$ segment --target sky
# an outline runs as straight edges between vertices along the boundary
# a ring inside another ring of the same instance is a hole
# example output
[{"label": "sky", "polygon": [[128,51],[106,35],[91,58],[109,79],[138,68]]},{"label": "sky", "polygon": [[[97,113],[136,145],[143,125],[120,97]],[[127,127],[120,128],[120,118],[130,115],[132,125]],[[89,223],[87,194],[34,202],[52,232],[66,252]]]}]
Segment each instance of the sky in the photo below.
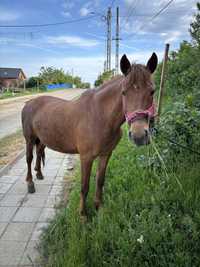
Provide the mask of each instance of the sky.
[{"label": "sky", "polygon": [[[40,70],[41,66],[51,66],[57,68],[63,68],[65,71],[82,77],[83,81],[92,83],[103,70],[105,55],[106,26],[105,17],[108,7],[112,6],[112,37],[115,38],[116,7],[119,6],[120,10],[120,57],[125,53],[131,61],[145,64],[153,52],[156,52],[161,62],[163,56],[165,43],[169,42],[171,50],[178,50],[181,40],[190,40],[190,36],[188,30],[190,24],[196,11],[196,0],[176,0],[172,1],[166,0],[90,0],[20,0],[0,0],[0,67],[17,67],[22,68],[28,77],[37,75]],[[112,44],[112,66],[114,69],[115,63],[115,42],[113,39]],[[42,27],[37,25],[59,23],[65,22],[61,24]],[[170,2],[169,6],[160,14],[156,16],[155,15]],[[22,26],[25,25],[29,27],[9,27],[12,26]]]}]

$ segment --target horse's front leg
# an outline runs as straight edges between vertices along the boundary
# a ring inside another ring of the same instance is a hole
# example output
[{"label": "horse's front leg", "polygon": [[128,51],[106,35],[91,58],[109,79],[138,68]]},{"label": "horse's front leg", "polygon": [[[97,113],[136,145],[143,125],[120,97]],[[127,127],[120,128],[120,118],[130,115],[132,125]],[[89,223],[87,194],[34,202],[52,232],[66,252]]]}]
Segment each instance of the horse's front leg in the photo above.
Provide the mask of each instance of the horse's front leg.
[{"label": "horse's front leg", "polygon": [[97,171],[96,176],[96,191],[94,203],[95,204],[95,208],[98,210],[102,203],[102,194],[105,178],[105,174],[107,165],[110,157],[112,153],[112,152],[107,155],[99,157],[99,162]]},{"label": "horse's front leg", "polygon": [[120,128],[119,130],[116,134],[111,144],[110,143],[110,148],[106,154],[106,155],[103,156],[103,155],[99,157],[99,163],[96,176],[96,190],[95,199],[94,201],[97,211],[102,203],[102,197],[103,189],[105,178],[106,168],[109,160],[112,154],[113,149],[115,148],[121,138],[122,134],[122,132]]},{"label": "horse's front leg", "polygon": [[80,203],[80,215],[82,216],[86,216],[86,200],[89,189],[89,184],[91,171],[92,167],[93,159],[89,158],[82,158],[81,156],[81,186]]}]

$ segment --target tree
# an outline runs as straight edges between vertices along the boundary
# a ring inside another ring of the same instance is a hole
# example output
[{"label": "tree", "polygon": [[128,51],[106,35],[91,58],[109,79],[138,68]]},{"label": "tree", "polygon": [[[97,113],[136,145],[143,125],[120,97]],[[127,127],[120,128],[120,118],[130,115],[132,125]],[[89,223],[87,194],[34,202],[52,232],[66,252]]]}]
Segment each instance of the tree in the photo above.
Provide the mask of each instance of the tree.
[{"label": "tree", "polygon": [[39,75],[39,77],[42,81],[43,84],[53,84],[69,82],[67,80],[67,77],[63,69],[58,69],[51,67],[41,67]]},{"label": "tree", "polygon": [[[40,79],[42,84],[52,84],[69,83],[74,84],[79,88],[85,88],[85,86],[81,79],[81,77],[77,76],[74,77],[67,72],[66,74],[63,69],[58,69],[51,67],[41,67],[40,71],[39,76]],[[88,84],[87,85],[88,87]]]},{"label": "tree", "polygon": [[197,13],[194,18],[194,21],[190,24],[190,28],[189,30],[194,42],[199,46],[200,46],[200,4],[198,1],[197,3]]},{"label": "tree", "polygon": [[30,77],[26,83],[26,88],[30,88],[37,87],[39,79],[38,77]]},{"label": "tree", "polygon": [[102,84],[106,81],[111,79],[112,78],[114,74],[114,70],[110,70],[112,71],[106,71],[101,74],[98,76],[96,81],[95,82],[95,86],[98,86]]}]

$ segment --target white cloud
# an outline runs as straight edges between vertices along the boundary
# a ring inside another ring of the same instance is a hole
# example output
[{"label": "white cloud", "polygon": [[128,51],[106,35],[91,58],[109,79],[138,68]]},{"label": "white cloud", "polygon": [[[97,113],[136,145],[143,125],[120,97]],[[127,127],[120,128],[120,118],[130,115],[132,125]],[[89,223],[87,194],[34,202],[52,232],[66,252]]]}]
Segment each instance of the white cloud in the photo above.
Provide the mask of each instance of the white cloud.
[{"label": "white cloud", "polygon": [[71,17],[71,9],[74,7],[75,3],[71,1],[67,0],[65,0],[61,5],[62,8],[61,15],[65,17]]},{"label": "white cloud", "polygon": [[61,36],[50,36],[45,39],[47,39],[47,43],[57,45],[62,45],[67,44],[72,46],[81,47],[94,47],[98,45],[99,43],[99,42],[93,39],[88,39],[77,36],[70,36],[65,35]]},{"label": "white cloud", "polygon": [[165,43],[171,43],[176,41],[179,40],[180,36],[181,36],[181,32],[177,31],[172,31],[171,31],[169,36],[169,34],[163,35],[165,39]]},{"label": "white cloud", "polygon": [[[156,19],[151,20],[152,17],[167,4],[167,0],[163,1],[155,0],[149,1],[145,1],[145,11],[143,7],[144,1],[124,0],[126,7],[126,12],[128,13],[131,7],[136,6],[132,16],[126,21],[122,24],[122,30],[124,33],[132,35],[135,39],[135,34],[140,35],[144,35],[148,36],[152,35],[157,36],[161,36],[167,40],[174,42],[179,41],[185,38],[189,38],[188,30],[196,4],[196,0],[177,0],[171,3],[168,8],[155,18]],[[138,14],[143,16],[137,16]],[[146,17],[143,15],[149,15]]]},{"label": "white cloud", "polygon": [[86,16],[93,11],[94,11],[94,7],[96,7],[100,4],[99,3],[98,1],[88,1],[90,2],[86,2],[81,8],[79,12],[80,12],[80,15],[84,17],[85,16]]},{"label": "white cloud", "polygon": [[14,11],[8,10],[0,7],[0,22],[6,22],[13,21],[17,20],[20,16],[20,14]]},{"label": "white cloud", "polygon": [[62,3],[62,7],[65,9],[72,9],[74,6],[74,2],[72,1],[66,0]]},{"label": "white cloud", "polygon": [[62,11],[61,14],[65,17],[71,17],[71,13],[68,11]]},{"label": "white cloud", "polygon": [[85,7],[82,7],[80,10],[80,15],[82,16],[86,16],[91,12],[89,8]]}]

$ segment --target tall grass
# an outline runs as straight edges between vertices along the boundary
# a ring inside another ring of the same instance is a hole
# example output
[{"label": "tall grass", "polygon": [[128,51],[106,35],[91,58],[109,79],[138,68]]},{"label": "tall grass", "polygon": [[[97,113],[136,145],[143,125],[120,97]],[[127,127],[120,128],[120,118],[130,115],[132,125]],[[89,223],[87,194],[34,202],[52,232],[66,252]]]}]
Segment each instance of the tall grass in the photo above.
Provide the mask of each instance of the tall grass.
[{"label": "tall grass", "polygon": [[[94,209],[93,204],[95,167],[91,179],[88,201],[89,218],[87,223],[82,223],[79,218],[78,209],[79,203],[80,173],[77,173],[77,183],[71,194],[67,207],[62,209],[43,236],[42,245],[42,253],[46,261],[45,266],[60,267],[114,267],[119,266],[124,267],[143,266],[200,266],[200,181],[199,177],[200,167],[196,160],[187,162],[188,157],[196,157],[185,152],[185,160],[176,168],[176,172],[170,170],[171,162],[164,162],[160,153],[161,167],[156,169],[148,166],[148,156],[155,152],[155,146],[159,154],[159,142],[146,148],[135,148],[127,139],[125,134],[110,160],[107,172],[104,196],[104,205],[97,214]],[[176,164],[178,166],[178,157]]]}]

